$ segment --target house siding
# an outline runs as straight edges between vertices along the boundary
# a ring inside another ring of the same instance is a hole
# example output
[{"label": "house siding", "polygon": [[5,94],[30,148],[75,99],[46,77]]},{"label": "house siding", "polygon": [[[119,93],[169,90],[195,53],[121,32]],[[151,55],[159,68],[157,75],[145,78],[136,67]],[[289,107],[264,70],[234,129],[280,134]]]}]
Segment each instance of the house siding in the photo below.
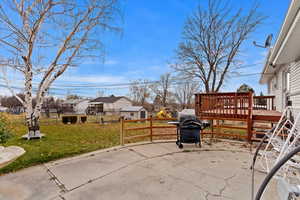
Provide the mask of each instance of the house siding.
[{"label": "house siding", "polygon": [[284,66],[280,68],[276,73],[269,81],[268,85],[269,91],[269,95],[274,95],[275,97],[275,98],[274,105],[275,103],[276,110],[281,111],[286,107],[283,104],[283,97],[284,99],[283,92],[283,73],[287,68],[287,66]]},{"label": "house siding", "polygon": [[300,108],[300,61],[298,61],[290,66],[290,89],[289,93],[290,95],[290,99],[292,102],[293,107],[295,107]]},{"label": "house siding", "polygon": [[[145,113],[145,118],[149,117],[148,116],[147,110],[143,108],[144,109],[142,109],[138,111],[122,111],[120,115],[126,119],[133,119],[131,120],[141,119],[141,112],[144,111]],[[133,116],[131,116],[131,113],[133,113]]]},{"label": "house siding", "polygon": [[85,100],[87,101],[83,101],[81,102],[76,105],[75,104],[74,111],[78,114],[86,114],[86,110],[87,110],[89,104],[89,100]]},{"label": "house siding", "polygon": [[[285,96],[284,97],[283,84],[283,74],[288,68],[290,72],[289,87],[288,95],[289,93],[289,98],[292,102],[292,106],[298,108],[299,112],[300,110],[300,61],[285,66],[281,66],[280,68],[273,77],[269,80],[268,85],[268,91],[269,95],[273,95],[276,97],[274,102],[276,107],[276,110],[281,111],[285,110],[285,105],[283,104]],[[275,89],[275,82],[277,87]]]}]

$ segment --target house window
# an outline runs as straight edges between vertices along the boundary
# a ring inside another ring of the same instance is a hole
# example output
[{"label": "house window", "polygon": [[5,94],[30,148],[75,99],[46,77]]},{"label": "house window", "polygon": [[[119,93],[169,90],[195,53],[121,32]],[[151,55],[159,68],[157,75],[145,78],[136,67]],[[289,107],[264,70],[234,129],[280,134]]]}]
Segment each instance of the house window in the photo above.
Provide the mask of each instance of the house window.
[{"label": "house window", "polygon": [[286,72],[284,72],[283,75],[283,91],[288,92],[290,88],[290,82],[289,84],[290,76],[290,72],[288,71]]},{"label": "house window", "polygon": [[130,116],[133,117],[134,115],[133,111],[132,113],[131,111]]}]

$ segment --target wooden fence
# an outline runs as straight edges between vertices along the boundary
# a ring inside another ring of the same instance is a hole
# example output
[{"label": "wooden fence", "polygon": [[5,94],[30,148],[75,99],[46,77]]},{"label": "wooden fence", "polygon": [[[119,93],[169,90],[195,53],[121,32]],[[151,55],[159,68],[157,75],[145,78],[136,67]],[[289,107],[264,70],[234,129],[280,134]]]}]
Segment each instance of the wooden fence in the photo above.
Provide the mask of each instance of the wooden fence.
[{"label": "wooden fence", "polygon": [[[252,141],[254,128],[254,121],[253,116],[256,116],[255,112],[258,111],[261,115],[261,112],[266,113],[275,109],[274,102],[274,96],[258,96],[254,97],[252,92],[244,93],[237,93],[234,92],[230,93],[214,93],[196,94],[195,99],[195,109],[197,117],[201,120],[211,120],[211,128],[204,130],[200,136],[209,135],[213,137],[217,136],[229,138],[234,138],[243,140]],[[125,120],[121,117],[120,124],[120,144],[123,145],[126,143],[140,141],[144,139],[150,140],[151,142],[156,139],[162,139],[166,137],[172,137],[176,136],[176,126],[167,124],[166,122],[176,120],[175,118],[167,118],[161,119],[150,116],[149,118],[136,120]],[[268,116],[261,116],[268,122]]]},{"label": "wooden fence", "polygon": [[[155,118],[151,116],[149,118],[136,120],[126,120],[123,118],[121,118],[120,125],[120,144],[123,145],[133,140],[145,139],[145,138],[151,141],[151,142],[156,139],[159,139],[172,136],[176,136],[176,126],[174,125],[168,125],[167,122],[177,120],[176,118]],[[142,131],[142,134],[137,134],[138,131]],[[135,134],[128,134],[129,132],[133,132],[133,130]],[[159,133],[156,133],[155,129],[159,131]],[[166,130],[169,130],[166,134]]]}]

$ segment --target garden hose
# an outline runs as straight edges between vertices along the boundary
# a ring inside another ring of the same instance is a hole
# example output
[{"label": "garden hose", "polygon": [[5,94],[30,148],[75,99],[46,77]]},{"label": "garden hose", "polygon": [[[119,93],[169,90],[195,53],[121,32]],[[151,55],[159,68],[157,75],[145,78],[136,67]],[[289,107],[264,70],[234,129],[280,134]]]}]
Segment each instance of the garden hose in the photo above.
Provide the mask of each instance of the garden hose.
[{"label": "garden hose", "polygon": [[266,133],[257,147],[253,157],[252,164],[250,168],[252,171],[252,176],[251,193],[251,200],[255,199],[254,198],[254,168],[256,161],[259,151],[261,148],[263,144],[271,133],[276,129],[276,126],[275,126],[272,128]]},{"label": "garden hose", "polygon": [[252,164],[250,168],[252,171],[252,177],[251,192],[251,200],[253,200],[254,196],[254,168],[255,164],[258,154],[259,151],[263,144],[267,138],[268,137],[267,134],[265,134],[261,141],[256,149],[255,154],[254,153]]},{"label": "garden hose", "polygon": [[269,182],[272,178],[282,166],[296,154],[300,152],[300,146],[297,147],[291,151],[280,160],[279,161],[271,170],[267,175],[264,180],[260,187],[259,188],[255,198],[255,200],[260,200],[261,197],[265,189]]}]

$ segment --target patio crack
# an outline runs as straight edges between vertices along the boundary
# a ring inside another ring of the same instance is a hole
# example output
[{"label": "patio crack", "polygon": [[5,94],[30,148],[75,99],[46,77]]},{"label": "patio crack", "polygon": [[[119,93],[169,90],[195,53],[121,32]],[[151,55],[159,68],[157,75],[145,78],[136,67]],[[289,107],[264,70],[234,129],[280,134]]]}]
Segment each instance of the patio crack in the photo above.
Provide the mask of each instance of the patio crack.
[{"label": "patio crack", "polygon": [[148,159],[144,159],[137,161],[127,164],[112,171],[101,176],[97,177],[93,179],[91,179],[86,182],[75,187],[71,189],[67,190],[67,192],[70,192],[79,188],[84,187],[84,186],[93,182],[101,179],[107,176],[111,175],[128,167],[135,164],[145,160],[146,160]]},{"label": "patio crack", "polygon": [[207,191],[207,193],[205,197],[206,200],[208,200],[209,195],[210,196],[215,197],[220,197],[224,198],[223,197],[227,198],[228,199],[232,199],[231,197],[225,196],[223,194],[223,193],[228,186],[230,185],[229,182],[230,180],[236,176],[236,174],[235,174],[231,176],[223,179],[225,183],[224,187],[223,187],[219,190],[219,194],[213,194]]},{"label": "patio crack", "polygon": [[57,177],[50,169],[51,168],[49,168],[45,165],[43,165],[46,169],[47,174],[50,176],[50,180],[54,181],[54,182],[58,187],[59,188],[61,193],[64,193],[68,191],[64,184],[60,181]]},{"label": "patio crack", "polygon": [[[73,188],[69,189],[65,188],[66,187],[62,184],[65,189],[64,192],[70,192],[79,188],[84,187],[84,186],[93,182],[101,179],[107,176],[111,175],[115,173],[131,166],[139,163],[142,162],[157,158],[162,157],[169,155],[171,155],[178,152],[170,153],[168,153],[156,156],[148,157],[142,154],[140,155],[137,151],[131,150],[132,151],[136,153],[142,157],[143,159],[132,162],[127,164],[112,171],[101,176],[97,177],[93,179],[88,180],[88,181],[77,186]],[[49,171],[51,172],[50,169]],[[179,151],[178,153],[180,153]]]},{"label": "patio crack", "polygon": [[149,157],[131,148],[128,148],[129,151],[131,151],[140,156],[147,159],[148,158],[152,158],[150,157]]},{"label": "patio crack", "polygon": [[235,177],[237,175],[235,174],[231,176],[224,179],[225,183],[224,187],[220,189],[219,194],[221,196],[223,196],[223,193],[228,186],[230,185],[229,182],[229,181]]},{"label": "patio crack", "polygon": [[[54,179],[58,186],[62,188],[64,193],[67,193],[77,189],[85,186],[95,181],[97,181],[103,178],[111,175],[129,167],[136,164],[146,161],[171,155],[179,153],[187,153],[185,152],[175,152],[167,153],[155,156],[149,157],[145,156],[145,155],[133,150],[134,149],[131,149],[129,150],[141,156],[143,158],[142,159],[129,163],[110,172],[98,177],[91,179],[86,182],[79,185],[70,189],[67,189],[55,176],[49,169],[49,173],[53,174]],[[216,194],[212,194],[208,191],[197,185],[191,182],[181,179],[184,181],[187,183],[191,184],[195,187],[204,192],[208,196],[215,196],[219,197],[222,195]],[[177,177],[175,176],[172,178],[182,179],[178,177]],[[227,179],[231,179],[232,177],[227,178]],[[173,175],[167,174],[168,175],[172,176]],[[224,190],[226,189],[221,188]],[[230,197],[225,197],[228,198]]]},{"label": "patio crack", "polygon": [[[217,194],[218,195],[214,194],[213,194],[209,191],[191,181],[189,181],[185,179],[174,175],[169,173],[165,173],[165,175],[170,177],[176,180],[182,181],[183,182],[187,184],[189,184],[195,188],[197,188],[200,192],[204,192],[205,196],[204,196],[206,200],[208,200],[209,195],[210,196],[221,197],[221,195]],[[149,170],[155,171],[157,171],[153,169],[145,166],[139,166],[145,168]]]}]

